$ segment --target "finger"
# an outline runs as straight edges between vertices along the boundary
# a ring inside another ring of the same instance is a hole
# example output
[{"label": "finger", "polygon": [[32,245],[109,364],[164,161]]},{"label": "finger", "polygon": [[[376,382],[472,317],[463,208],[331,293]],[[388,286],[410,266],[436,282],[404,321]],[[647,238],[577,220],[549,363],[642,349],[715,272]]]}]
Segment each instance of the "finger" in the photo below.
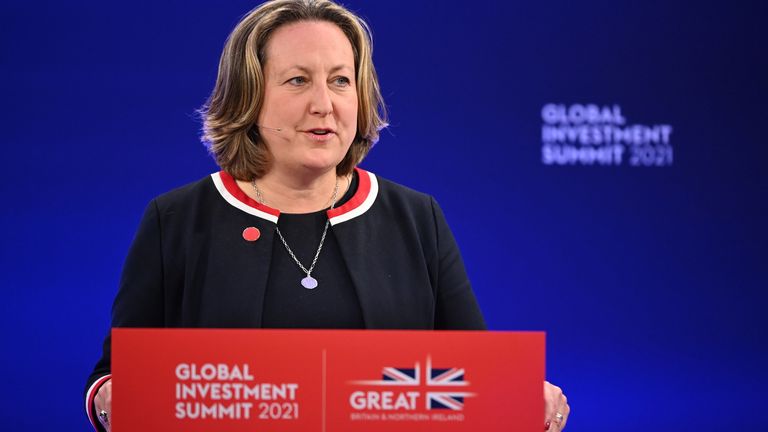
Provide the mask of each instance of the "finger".
[{"label": "finger", "polygon": [[545,408],[544,411],[544,418],[545,422],[553,420],[554,415],[554,410],[555,410],[553,394],[553,385],[547,381],[544,381],[543,386],[543,392]]},{"label": "finger", "polygon": [[110,425],[110,415],[109,411],[97,408],[97,417],[99,421],[104,428],[109,429]]},{"label": "finger", "polygon": [[561,425],[561,430],[564,428],[568,420],[570,412],[570,407],[568,403],[567,404],[567,399],[566,397],[566,402],[563,408],[563,409],[562,413],[564,417],[562,422]]},{"label": "finger", "polygon": [[562,416],[562,413],[558,411],[555,415],[553,422],[556,431],[560,431],[564,428],[565,424],[565,418],[563,414]]},{"label": "finger", "polygon": [[554,414],[554,408],[550,400],[550,388],[552,385],[548,381],[544,381],[544,430],[548,431],[552,429],[552,417]]},{"label": "finger", "polygon": [[564,429],[569,417],[570,411],[570,407],[567,401],[567,397],[561,394],[558,408],[556,409],[554,422],[558,425],[558,430]]},{"label": "finger", "polygon": [[545,420],[558,427],[553,430],[560,430],[564,423],[566,413],[564,413],[567,403],[567,399],[564,395],[561,388],[552,384],[547,382],[546,387],[545,403],[547,407],[545,410],[548,416]]},{"label": "finger", "polygon": [[111,379],[105,382],[98,390],[95,396],[94,401],[97,411],[104,410],[110,413],[111,409],[111,396],[112,384]]}]

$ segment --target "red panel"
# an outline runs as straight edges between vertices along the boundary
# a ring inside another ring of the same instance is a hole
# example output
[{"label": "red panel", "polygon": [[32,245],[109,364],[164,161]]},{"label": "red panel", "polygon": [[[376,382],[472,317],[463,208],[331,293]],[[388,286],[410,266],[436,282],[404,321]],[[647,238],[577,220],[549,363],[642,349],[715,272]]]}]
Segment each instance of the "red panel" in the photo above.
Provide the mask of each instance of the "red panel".
[{"label": "red panel", "polygon": [[322,432],[387,431],[542,431],[543,425],[544,334],[536,332],[480,332],[271,330],[166,329],[113,329],[113,431],[318,431]]}]

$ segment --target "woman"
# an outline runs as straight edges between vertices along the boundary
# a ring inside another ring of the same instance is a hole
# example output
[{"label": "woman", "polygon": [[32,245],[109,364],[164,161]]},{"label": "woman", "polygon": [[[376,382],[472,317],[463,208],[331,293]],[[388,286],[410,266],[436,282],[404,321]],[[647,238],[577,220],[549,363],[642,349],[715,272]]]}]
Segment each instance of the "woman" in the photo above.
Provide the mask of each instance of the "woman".
[{"label": "woman", "polygon": [[[126,260],[120,287],[113,309],[112,327],[178,327],[482,329],[486,328],[468,280],[455,242],[435,199],[382,179],[357,167],[378,138],[379,130],[386,125],[382,99],[372,61],[370,34],[364,22],[344,8],[325,0],[282,0],[268,2],[250,12],[232,32],[222,54],[216,86],[203,111],[205,140],[222,171],[156,198],[148,206]],[[97,430],[108,430],[111,403],[110,340],[107,336],[102,357],[88,381],[85,407]],[[546,383],[548,420],[564,426],[569,409],[560,390]]]}]

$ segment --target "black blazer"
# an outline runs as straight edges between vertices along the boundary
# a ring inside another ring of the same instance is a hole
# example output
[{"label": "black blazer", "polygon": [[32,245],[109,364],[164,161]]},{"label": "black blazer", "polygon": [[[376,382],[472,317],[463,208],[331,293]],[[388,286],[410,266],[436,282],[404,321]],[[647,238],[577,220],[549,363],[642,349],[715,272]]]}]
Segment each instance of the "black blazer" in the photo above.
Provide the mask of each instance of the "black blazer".
[{"label": "black blazer", "polygon": [[[148,205],[127,257],[112,312],[112,327],[176,327],[261,328],[262,310],[279,211],[250,199],[224,171],[157,197]],[[485,324],[469,282],[456,242],[434,198],[380,178],[358,168],[358,189],[350,200],[342,206],[328,211],[332,229],[356,290],[366,329],[485,329]],[[86,409],[93,422],[92,398],[110,372],[110,339],[107,335],[102,356],[88,380],[86,388]],[[245,241],[243,230],[253,226],[261,232],[257,241]]]}]

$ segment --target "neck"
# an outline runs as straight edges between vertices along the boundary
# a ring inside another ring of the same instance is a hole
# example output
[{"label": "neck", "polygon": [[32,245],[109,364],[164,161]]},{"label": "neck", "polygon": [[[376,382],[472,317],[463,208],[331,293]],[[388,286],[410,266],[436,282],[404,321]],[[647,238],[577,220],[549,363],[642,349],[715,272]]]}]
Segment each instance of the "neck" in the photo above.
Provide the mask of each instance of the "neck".
[{"label": "neck", "polygon": [[[330,206],[332,197],[337,180],[335,168],[319,175],[311,176],[305,176],[287,175],[273,170],[255,181],[262,197],[258,197],[252,183],[238,180],[238,185],[250,197],[284,213],[309,213],[319,211]],[[343,195],[346,184],[343,179],[339,179],[339,189],[336,196],[336,201]]]}]

